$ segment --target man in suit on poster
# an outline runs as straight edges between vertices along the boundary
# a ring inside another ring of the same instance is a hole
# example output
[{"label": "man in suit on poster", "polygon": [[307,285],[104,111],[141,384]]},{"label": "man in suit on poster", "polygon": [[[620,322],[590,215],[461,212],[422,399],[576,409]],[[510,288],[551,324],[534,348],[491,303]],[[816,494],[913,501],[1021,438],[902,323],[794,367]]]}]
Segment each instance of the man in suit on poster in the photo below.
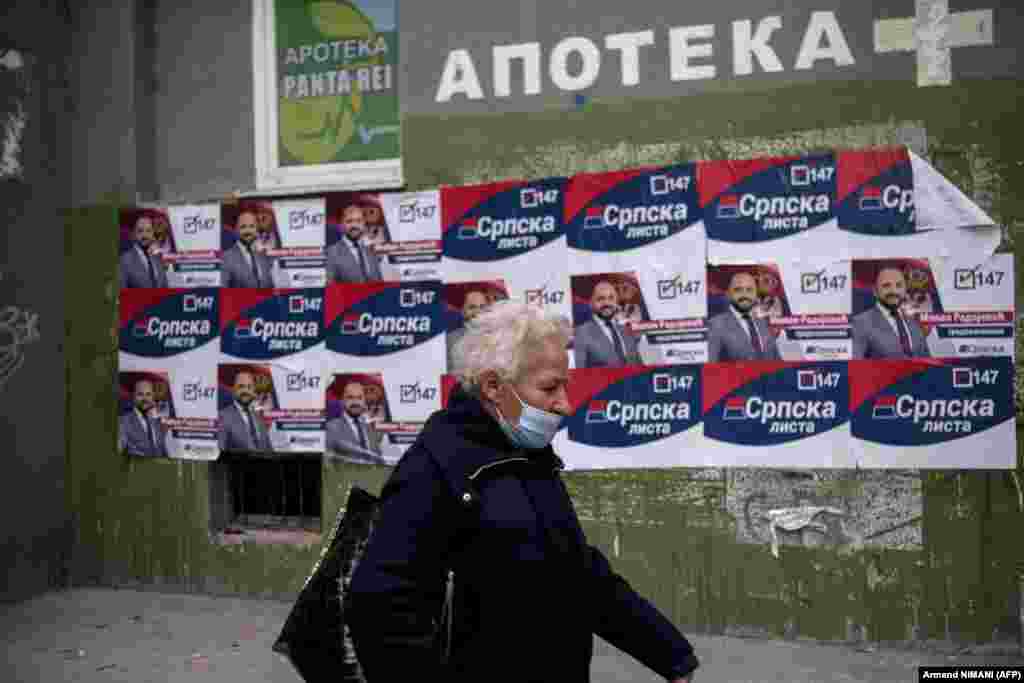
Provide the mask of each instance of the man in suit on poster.
[{"label": "man in suit on poster", "polygon": [[342,212],[342,236],[326,250],[327,282],[360,283],[379,281],[383,279],[378,259],[374,252],[362,241],[368,230],[363,209],[357,205],[349,205]]},{"label": "man in suit on poster", "polygon": [[133,406],[129,411],[121,415],[119,432],[120,450],[134,456],[147,457],[169,457],[166,447],[164,431],[158,419],[151,416],[155,405],[155,390],[153,382],[144,379],[136,382],[133,388]]},{"label": "man in suit on poster", "polygon": [[488,304],[488,299],[485,292],[478,290],[471,290],[466,292],[462,309],[463,325],[447,334],[446,340],[447,350],[447,367],[450,373],[453,369],[453,350],[465,334],[465,325],[478,315]]},{"label": "man in suit on poster", "polygon": [[924,334],[916,320],[908,316],[901,310],[907,299],[907,287],[903,272],[898,268],[881,268],[877,275],[874,290],[876,305],[853,317],[851,322],[853,347],[852,355],[853,359],[897,359],[930,357]]},{"label": "man in suit on poster", "polygon": [[752,315],[754,307],[758,300],[757,280],[750,272],[738,272],[730,280],[727,292],[729,305],[727,310],[711,318],[708,323],[709,362],[747,361],[752,360],[782,360],[775,339],[768,328],[765,319]]},{"label": "man in suit on poster", "polygon": [[363,385],[356,381],[350,381],[344,386],[342,394],[343,409],[340,417],[329,420],[326,425],[325,443],[327,450],[335,452],[363,462],[386,463],[381,453],[380,436],[365,418],[367,407]]},{"label": "man in suit on poster", "polygon": [[155,249],[156,232],[152,218],[146,215],[137,217],[132,234],[132,246],[120,255],[120,288],[166,288],[168,284],[162,261]]},{"label": "man in suit on poster", "polygon": [[237,373],[234,379],[232,403],[221,410],[219,414],[220,422],[219,438],[221,451],[236,452],[273,451],[270,440],[261,418],[254,409],[256,404],[256,387],[254,374],[244,370]]},{"label": "man in suit on poster", "polygon": [[222,260],[222,287],[235,288],[263,288],[272,287],[271,263],[266,254],[256,248],[259,226],[257,215],[254,211],[246,209],[239,213],[237,221],[238,240],[232,247],[224,252]]},{"label": "man in suit on poster", "polygon": [[624,331],[615,319],[620,310],[616,288],[608,281],[602,280],[597,283],[593,289],[590,305],[592,313],[591,319],[575,328],[573,340],[576,368],[601,367],[620,367],[631,364],[641,364],[641,360],[635,338]]}]

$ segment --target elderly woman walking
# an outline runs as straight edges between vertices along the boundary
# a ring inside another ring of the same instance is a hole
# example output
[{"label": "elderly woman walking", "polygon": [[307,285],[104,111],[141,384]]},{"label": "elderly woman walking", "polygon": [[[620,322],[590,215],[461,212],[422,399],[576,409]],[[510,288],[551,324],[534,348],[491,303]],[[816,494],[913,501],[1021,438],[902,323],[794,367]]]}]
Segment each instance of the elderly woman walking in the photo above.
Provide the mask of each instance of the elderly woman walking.
[{"label": "elderly woman walking", "polygon": [[[411,680],[582,683],[589,681],[594,633],[672,682],[688,681],[698,664],[689,641],[654,607],[634,591],[598,550],[587,543],[560,474],[562,463],[549,445],[568,411],[568,323],[535,307],[507,301],[493,304],[471,322],[453,354],[459,383],[447,407],[430,417],[420,437],[399,462],[383,490],[380,517],[351,582],[346,612],[357,654],[368,683],[406,682]],[[450,633],[438,634],[438,618],[449,594],[454,616]],[[446,664],[440,664],[437,636],[445,635]]]}]

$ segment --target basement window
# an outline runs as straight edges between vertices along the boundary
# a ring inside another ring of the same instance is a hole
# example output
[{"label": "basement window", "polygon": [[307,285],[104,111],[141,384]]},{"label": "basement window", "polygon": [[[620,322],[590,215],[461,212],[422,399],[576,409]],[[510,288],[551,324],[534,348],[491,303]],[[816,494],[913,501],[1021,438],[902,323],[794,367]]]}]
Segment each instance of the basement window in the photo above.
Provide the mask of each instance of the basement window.
[{"label": "basement window", "polygon": [[210,485],[211,532],[216,542],[223,544],[253,543],[266,544],[280,543],[298,545],[318,544],[321,538],[321,492],[322,488],[321,457],[317,455],[277,454],[270,455],[224,453],[217,462],[211,464]]}]

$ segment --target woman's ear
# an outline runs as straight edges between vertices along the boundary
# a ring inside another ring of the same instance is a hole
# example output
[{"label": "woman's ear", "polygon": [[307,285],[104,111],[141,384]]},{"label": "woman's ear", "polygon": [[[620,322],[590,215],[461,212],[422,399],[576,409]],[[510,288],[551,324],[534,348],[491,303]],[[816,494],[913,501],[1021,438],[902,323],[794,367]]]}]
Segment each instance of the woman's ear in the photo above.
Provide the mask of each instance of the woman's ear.
[{"label": "woman's ear", "polygon": [[496,371],[490,370],[481,374],[480,379],[481,395],[486,399],[492,403],[497,403],[501,383]]}]

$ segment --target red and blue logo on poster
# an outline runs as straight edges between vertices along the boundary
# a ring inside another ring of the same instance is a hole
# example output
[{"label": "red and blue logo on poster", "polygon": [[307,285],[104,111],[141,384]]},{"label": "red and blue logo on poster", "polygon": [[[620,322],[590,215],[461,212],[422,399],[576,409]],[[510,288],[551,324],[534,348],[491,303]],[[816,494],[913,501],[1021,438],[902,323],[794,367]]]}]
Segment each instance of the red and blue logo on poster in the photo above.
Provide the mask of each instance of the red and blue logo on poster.
[{"label": "red and blue logo on poster", "polygon": [[441,194],[444,257],[469,262],[486,262],[504,260],[534,250],[565,235],[561,221],[566,187],[566,178],[550,178],[531,182],[507,181],[481,185],[443,188]]},{"label": "red and blue logo on poster", "polygon": [[215,339],[219,332],[219,290],[215,288],[199,288],[195,289],[125,289],[120,292],[120,351],[138,356],[153,358],[169,357],[194,350]]},{"label": "red and blue logo on poster", "polygon": [[565,206],[565,219],[569,247],[594,252],[621,252],[664,240],[696,224],[701,216],[698,201],[695,164],[686,164],[665,167],[592,174],[580,174],[570,179]]},{"label": "red and blue logo on poster", "polygon": [[767,158],[750,160],[701,162],[698,166],[700,200],[709,239],[730,243],[753,243],[770,241],[802,233],[826,223],[834,217],[834,201],[836,194],[836,157],[831,153],[816,156]]},{"label": "red and blue logo on poster", "polygon": [[573,413],[565,421],[571,441],[598,447],[633,447],[658,441],[688,430],[700,422],[701,379],[699,366],[683,366],[575,369],[571,371],[570,391]]},{"label": "red and blue logo on poster", "polygon": [[348,355],[370,357],[392,354],[418,346],[445,332],[441,283],[436,280],[402,284],[390,282],[358,284],[334,284],[327,289],[327,348],[331,351]]},{"label": "red and blue logo on poster", "polygon": [[925,446],[947,442],[985,431],[1014,418],[1013,367],[1011,358],[988,358],[850,361],[852,414],[851,430],[854,437],[865,441],[892,446]]},{"label": "red and blue logo on poster", "polygon": [[296,289],[221,289],[221,318],[222,328],[221,351],[237,358],[252,360],[276,359],[302,352],[319,344],[324,338],[324,290],[317,288]]},{"label": "red and blue logo on poster", "polygon": [[837,202],[837,215],[839,228],[852,232],[875,236],[895,236],[913,234],[916,230],[913,176],[910,158],[905,148],[888,150],[874,150],[841,152],[838,159]]},{"label": "red and blue logo on poster", "polygon": [[849,420],[849,390],[847,365],[843,362],[830,361],[803,363],[776,362],[714,363],[703,366],[704,416],[704,433],[706,437],[727,443],[749,446],[768,446],[798,441],[836,428]]}]

